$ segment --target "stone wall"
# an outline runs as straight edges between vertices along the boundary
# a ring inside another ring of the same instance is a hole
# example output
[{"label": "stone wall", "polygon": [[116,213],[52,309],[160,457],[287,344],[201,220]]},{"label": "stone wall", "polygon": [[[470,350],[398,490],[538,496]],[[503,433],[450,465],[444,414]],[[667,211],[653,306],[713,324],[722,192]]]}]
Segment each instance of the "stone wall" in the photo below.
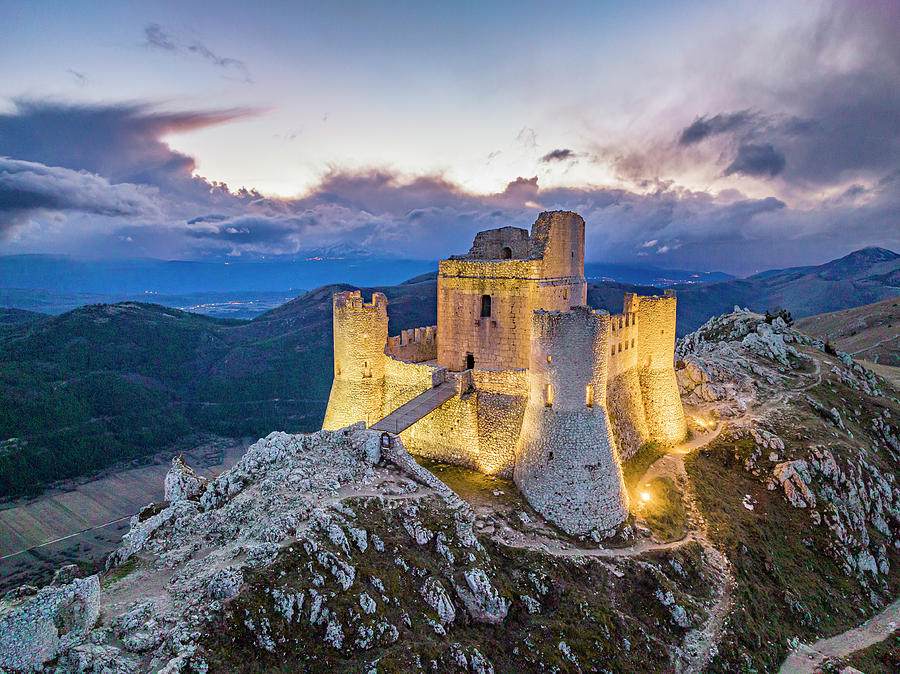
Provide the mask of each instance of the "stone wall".
[{"label": "stone wall", "polygon": [[[476,261],[444,260],[439,263],[438,288],[438,363],[454,371],[467,369],[466,355],[473,354],[475,368],[497,370],[527,368],[530,317],[537,296],[539,261],[516,260],[494,261]],[[491,316],[482,317],[482,298],[485,294],[491,297]]]},{"label": "stone wall", "polygon": [[472,246],[465,256],[454,256],[450,259],[491,260],[508,259],[528,259],[531,255],[530,239],[528,230],[514,227],[503,227],[477,233]]},{"label": "stone wall", "polygon": [[478,411],[478,399],[476,394],[457,394],[422,419],[400,434],[407,449],[413,454],[470,468],[486,473],[492,464],[483,461],[479,454]]},{"label": "stone wall", "polygon": [[[439,262],[438,287],[438,363],[454,371],[468,369],[467,355],[471,354],[476,368],[494,370],[524,369],[528,364],[528,346],[531,312],[538,309],[563,311],[586,303],[586,282],[584,278],[584,220],[574,212],[543,212],[534,224],[527,240],[528,255],[524,254],[527,234],[524,230],[508,227],[479,233],[468,255],[455,257]],[[483,315],[483,296],[490,296],[490,316]],[[503,251],[509,252],[513,259],[504,259]]]},{"label": "stone wall", "polygon": [[478,450],[479,464],[485,468],[485,472],[507,478],[512,478],[515,463],[516,449],[521,432],[522,421],[528,394],[528,370],[487,371],[483,370],[473,370],[473,377],[476,388],[477,402],[478,435],[479,443]]},{"label": "stone wall", "polygon": [[640,328],[637,324],[638,315],[627,306],[625,312],[610,316],[608,332],[609,348],[604,351],[604,355],[608,360],[607,407],[609,415],[617,441],[620,455],[623,460],[633,455],[649,438],[637,367],[638,363],[638,343],[640,339]]},{"label": "stone wall", "polygon": [[674,357],[676,314],[676,299],[673,291],[666,291],[664,296],[637,297],[633,295],[626,296],[626,303],[637,309],[639,335],[637,356],[640,385],[650,439],[665,442],[681,442],[685,437],[687,431],[674,370]]},{"label": "stone wall", "polygon": [[383,405],[379,419],[384,417],[435,385],[435,374],[443,368],[422,363],[412,363],[389,356],[386,358]]},{"label": "stone wall", "polygon": [[584,534],[594,530],[606,531],[620,524],[627,515],[627,498],[614,439],[605,408],[597,398],[597,391],[604,390],[607,371],[603,355],[608,343],[608,318],[604,311],[598,314],[586,307],[577,307],[567,312],[534,312],[532,321],[529,376],[530,389],[517,450],[514,478],[523,495],[538,511],[569,533]]},{"label": "stone wall", "polygon": [[542,261],[541,277],[546,278],[584,277],[584,246],[585,224],[581,216],[572,212],[554,211],[541,213],[532,227],[531,240],[532,256]]},{"label": "stone wall", "polygon": [[649,440],[649,435],[637,368],[633,368],[609,379],[607,390],[607,410],[616,438],[621,460],[628,460],[641,446]]}]

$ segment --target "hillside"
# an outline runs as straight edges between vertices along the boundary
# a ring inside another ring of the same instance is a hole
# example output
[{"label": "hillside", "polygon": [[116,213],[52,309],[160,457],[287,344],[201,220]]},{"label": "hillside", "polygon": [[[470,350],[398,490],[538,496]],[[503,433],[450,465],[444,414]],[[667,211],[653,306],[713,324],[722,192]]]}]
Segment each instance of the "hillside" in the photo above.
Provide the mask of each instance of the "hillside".
[{"label": "hillside", "polygon": [[900,296],[900,254],[881,248],[865,248],[823,265],[770,271],[747,278],[700,285],[674,286],[679,294],[678,321],[679,336],[695,330],[711,316],[730,311],[735,305],[761,312],[779,307],[789,310],[795,318],[835,311],[880,301]]},{"label": "hillside", "polygon": [[[132,303],[86,306],[60,316],[42,317],[11,311],[0,336],[0,498],[31,493],[50,481],[82,475],[118,462],[147,455],[202,432],[234,438],[261,434],[274,426],[297,432],[314,430],[320,426],[331,385],[331,295],[350,286],[325,286],[249,321],[216,319],[150,304]],[[435,284],[366,289],[386,292],[395,310],[391,320],[391,332],[435,322]]]},{"label": "hillside", "polygon": [[0,666],[28,667],[53,659],[60,671],[207,671],[212,672],[345,671],[538,672],[547,671],[770,672],[808,658],[801,645],[846,632],[879,613],[900,591],[900,485],[900,393],[853,361],[780,322],[742,311],[713,319],[678,344],[680,388],[693,435],[687,442],[626,463],[632,506],[628,522],[608,537],[568,537],[542,520],[511,482],[440,464],[416,464],[398,441],[382,451],[378,433],[359,427],[301,435],[273,432],[257,442],[233,468],[213,478],[200,477],[177,458],[165,480],[165,500],[139,513],[103,572],[85,577],[74,567],[62,567],[51,587],[14,590],[0,604]]},{"label": "hillside", "polygon": [[796,326],[805,332],[830,343],[835,347],[850,354],[859,359],[890,366],[900,366],[900,299],[894,298],[875,303],[834,312],[825,313],[807,317],[797,321]]}]

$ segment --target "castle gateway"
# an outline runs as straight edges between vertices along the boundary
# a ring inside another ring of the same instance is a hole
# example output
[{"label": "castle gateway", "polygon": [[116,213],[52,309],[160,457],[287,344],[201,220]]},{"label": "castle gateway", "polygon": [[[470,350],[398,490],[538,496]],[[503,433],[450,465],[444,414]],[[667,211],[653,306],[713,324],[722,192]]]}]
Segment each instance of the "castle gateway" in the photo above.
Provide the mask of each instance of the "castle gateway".
[{"label": "castle gateway", "polygon": [[337,293],[333,299],[334,379],[323,428],[337,429],[359,421],[380,430],[398,433],[411,453],[514,479],[524,496],[539,512],[571,534],[610,530],[627,518],[628,504],[620,463],[647,442],[679,443],[687,433],[674,371],[675,319],[676,300],[673,292],[647,297],[626,294],[621,315],[588,308],[584,272],[585,221],[574,212],[542,212],[530,231],[510,226],[478,233],[469,253],[439,262],[437,325],[408,330],[388,338],[387,298],[378,292],[366,303],[358,292]]}]

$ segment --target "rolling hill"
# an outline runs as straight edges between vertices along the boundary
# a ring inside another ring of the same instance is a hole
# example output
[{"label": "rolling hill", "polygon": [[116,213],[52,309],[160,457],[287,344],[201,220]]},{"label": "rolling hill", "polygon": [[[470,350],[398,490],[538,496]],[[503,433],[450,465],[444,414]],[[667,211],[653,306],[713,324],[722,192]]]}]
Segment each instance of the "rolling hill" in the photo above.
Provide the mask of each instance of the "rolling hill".
[{"label": "rolling hill", "polygon": [[778,307],[786,308],[797,318],[873,303],[900,295],[900,254],[881,248],[864,248],[822,265],[769,271],[751,277],[701,285],[675,286],[679,294],[678,319],[678,330],[680,336],[697,328],[711,316],[727,312],[736,305],[760,312]]}]

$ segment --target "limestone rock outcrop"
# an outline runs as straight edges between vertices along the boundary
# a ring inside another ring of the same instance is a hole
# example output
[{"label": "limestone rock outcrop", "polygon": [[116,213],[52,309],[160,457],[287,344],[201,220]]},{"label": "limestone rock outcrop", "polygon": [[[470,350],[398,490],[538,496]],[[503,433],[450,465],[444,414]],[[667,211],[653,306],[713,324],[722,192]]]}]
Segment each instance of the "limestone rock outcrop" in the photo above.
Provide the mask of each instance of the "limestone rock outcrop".
[{"label": "limestone rock outcrop", "polygon": [[0,604],[0,668],[8,668],[12,670],[25,670],[37,667],[54,658],[62,651],[79,643],[94,625],[98,617],[100,602],[100,586],[98,577],[94,575],[83,579],[76,579],[63,585],[49,586],[38,591],[32,588],[33,594],[25,587],[7,595]]}]

